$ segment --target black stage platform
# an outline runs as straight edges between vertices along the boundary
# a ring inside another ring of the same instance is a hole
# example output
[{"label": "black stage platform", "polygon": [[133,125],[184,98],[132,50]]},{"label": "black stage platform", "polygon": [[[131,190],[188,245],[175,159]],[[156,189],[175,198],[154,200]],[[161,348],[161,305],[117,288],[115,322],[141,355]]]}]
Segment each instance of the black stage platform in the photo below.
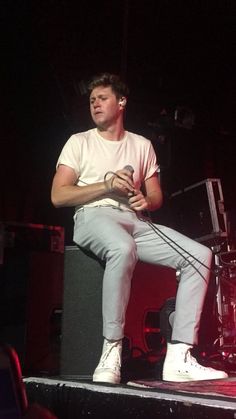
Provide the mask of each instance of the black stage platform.
[{"label": "black stage platform", "polygon": [[29,401],[33,403],[38,403],[47,408],[60,419],[98,418],[127,419],[125,418],[150,419],[158,418],[165,419],[169,418],[182,419],[236,419],[236,376],[223,380],[202,381],[183,383],[173,383],[151,380],[139,380],[120,385],[96,384],[88,380],[63,380],[58,377],[49,378],[33,377],[25,377],[24,381]]}]

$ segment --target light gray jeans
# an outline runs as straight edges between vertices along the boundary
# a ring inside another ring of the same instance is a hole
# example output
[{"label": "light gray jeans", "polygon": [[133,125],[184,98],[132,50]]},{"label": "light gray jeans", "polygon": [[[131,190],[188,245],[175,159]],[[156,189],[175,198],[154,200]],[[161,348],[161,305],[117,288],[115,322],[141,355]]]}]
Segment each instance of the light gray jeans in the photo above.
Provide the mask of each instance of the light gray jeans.
[{"label": "light gray jeans", "polygon": [[[148,223],[137,217],[136,213],[111,207],[88,207],[80,210],[75,216],[74,235],[74,242],[81,247],[91,251],[102,260],[106,262],[103,280],[103,301],[102,306],[103,314],[103,334],[106,338],[115,340],[123,338],[124,334],[125,316],[130,294],[132,276],[137,260],[145,262],[174,268],[181,272],[176,297],[176,308],[173,327],[172,339],[190,344],[197,344],[199,326],[202,309],[210,275],[209,270],[204,266],[211,267],[212,253],[209,248],[167,227],[155,224],[160,231],[155,232]],[[178,249],[177,244],[184,250]]]}]

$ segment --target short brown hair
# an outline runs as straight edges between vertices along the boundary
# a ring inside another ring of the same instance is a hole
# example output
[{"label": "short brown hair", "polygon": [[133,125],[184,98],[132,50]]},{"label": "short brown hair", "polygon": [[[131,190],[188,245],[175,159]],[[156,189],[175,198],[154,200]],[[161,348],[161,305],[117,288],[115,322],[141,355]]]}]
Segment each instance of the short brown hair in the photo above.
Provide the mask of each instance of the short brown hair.
[{"label": "short brown hair", "polygon": [[106,87],[110,86],[112,90],[118,99],[122,97],[127,97],[129,93],[129,90],[127,85],[126,84],[118,75],[114,74],[107,73],[103,73],[101,74],[93,77],[93,79],[89,82],[88,87],[88,91],[90,94],[92,90],[97,87],[102,86]]}]

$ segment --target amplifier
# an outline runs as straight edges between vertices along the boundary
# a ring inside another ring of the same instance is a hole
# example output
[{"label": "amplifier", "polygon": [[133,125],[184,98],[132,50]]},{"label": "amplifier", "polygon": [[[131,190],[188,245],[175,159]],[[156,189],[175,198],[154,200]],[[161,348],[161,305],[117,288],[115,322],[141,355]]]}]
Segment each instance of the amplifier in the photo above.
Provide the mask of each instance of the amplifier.
[{"label": "amplifier", "polygon": [[227,229],[226,214],[224,208],[224,202],[222,189],[220,179],[216,178],[206,179],[176,192],[171,195],[170,200],[170,221],[171,227],[200,242],[213,242],[217,245],[217,241],[227,237]]},{"label": "amplifier", "polygon": [[40,224],[26,223],[10,222],[0,221],[0,265],[3,265],[4,261],[4,254],[6,249],[12,249],[16,250],[18,249],[28,251],[46,251],[53,252],[64,253],[64,227],[60,226],[56,226]]}]

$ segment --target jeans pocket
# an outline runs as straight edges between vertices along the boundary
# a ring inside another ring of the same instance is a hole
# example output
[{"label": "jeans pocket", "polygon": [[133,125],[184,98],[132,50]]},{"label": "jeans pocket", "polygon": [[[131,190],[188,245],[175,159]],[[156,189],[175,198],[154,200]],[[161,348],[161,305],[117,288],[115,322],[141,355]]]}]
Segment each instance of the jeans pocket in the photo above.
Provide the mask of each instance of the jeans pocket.
[{"label": "jeans pocket", "polygon": [[84,226],[85,222],[85,218],[84,209],[80,209],[74,216],[74,230],[73,239],[75,243],[78,243],[78,239],[80,235],[79,234],[79,230]]},{"label": "jeans pocket", "polygon": [[77,213],[76,213],[74,217],[74,221],[75,227],[81,225],[83,225],[85,222],[85,216],[84,209],[79,210]]}]

